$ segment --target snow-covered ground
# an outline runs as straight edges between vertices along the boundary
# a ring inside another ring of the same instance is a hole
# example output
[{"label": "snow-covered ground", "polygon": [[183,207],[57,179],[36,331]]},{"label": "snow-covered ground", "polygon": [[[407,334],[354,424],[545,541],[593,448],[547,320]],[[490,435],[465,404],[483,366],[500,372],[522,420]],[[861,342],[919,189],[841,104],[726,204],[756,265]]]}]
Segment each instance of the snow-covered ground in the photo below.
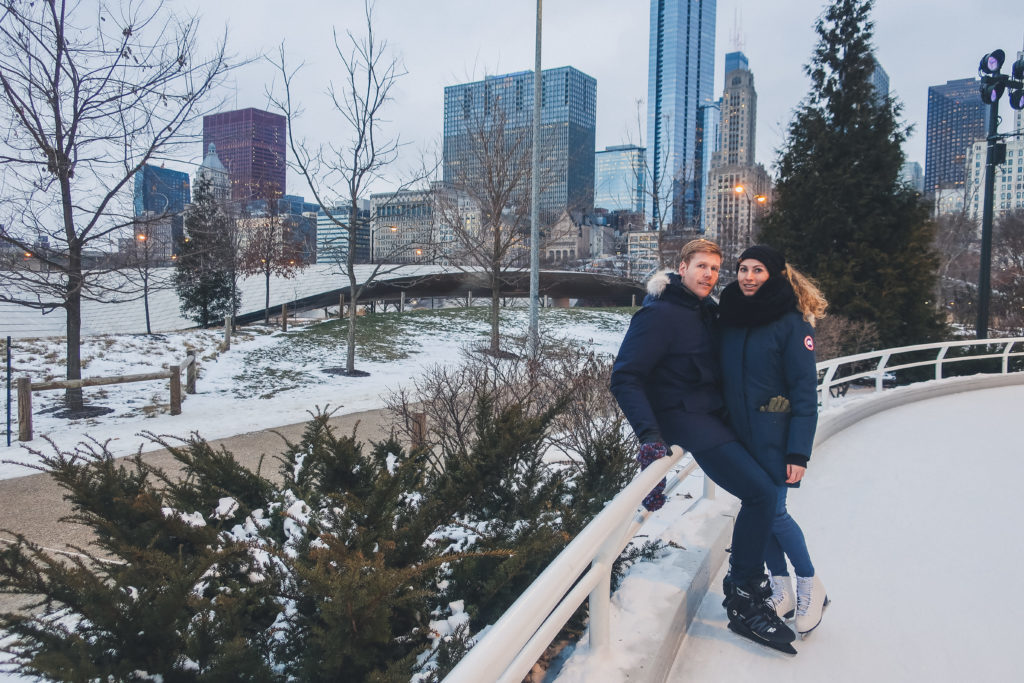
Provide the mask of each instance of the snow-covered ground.
[{"label": "snow-covered ground", "polygon": [[[114,409],[108,416],[70,421],[46,412],[56,407],[64,392],[58,390],[33,393],[34,448],[45,449],[44,435],[63,448],[70,448],[87,437],[110,442],[110,452],[121,456],[156,447],[139,432],[185,437],[193,432],[212,439],[305,421],[316,407],[330,407],[342,414],[380,408],[387,393],[408,384],[428,366],[456,363],[465,347],[483,345],[487,329],[481,309],[474,313],[449,310],[437,316],[427,311],[375,314],[373,324],[388,324],[384,318],[405,315],[402,324],[388,325],[390,337],[374,340],[375,349],[357,348],[356,368],[370,372],[370,377],[352,378],[325,373],[324,369],[345,365],[345,333],[337,321],[322,327],[289,330],[286,334],[257,326],[244,328],[228,352],[216,351],[223,332],[198,330],[157,335],[107,335],[87,337],[83,345],[84,376],[91,377],[149,372],[183,361],[186,347],[195,348],[201,369],[196,395],[186,395],[180,416],[168,414],[169,388],[166,380],[86,388],[86,402]],[[605,312],[568,309],[543,309],[540,321],[542,332],[579,341],[602,353],[615,354],[630,319],[622,310]],[[62,378],[64,369],[57,364],[64,354],[61,338],[15,340],[13,377],[28,375],[35,382]],[[504,309],[502,334],[524,335],[528,324],[526,309]],[[0,440],[0,461],[29,461],[33,459],[15,439],[9,448]],[[24,467],[0,462],[0,479],[33,473]]]},{"label": "snow-covered ground", "polygon": [[[1024,499],[1017,488],[1024,477],[1019,424],[1024,385],[951,395],[889,409],[838,434],[815,451],[804,486],[789,497],[789,509],[804,529],[816,568],[833,600],[818,630],[794,644],[800,654],[791,658],[746,641],[728,631],[722,602],[721,573],[716,577],[677,656],[668,680],[752,682],[969,681],[1024,681],[1024,669],[1019,650],[1020,631],[1015,587],[1024,555],[1018,524],[1024,516]],[[585,638],[558,678],[558,683],[612,681],[602,673],[630,668],[630,638],[642,633],[631,626],[680,582],[671,561],[635,566],[619,591],[629,599],[613,600],[613,623],[624,624],[624,644],[601,658],[589,655]],[[666,506],[651,521],[678,513]]]}]

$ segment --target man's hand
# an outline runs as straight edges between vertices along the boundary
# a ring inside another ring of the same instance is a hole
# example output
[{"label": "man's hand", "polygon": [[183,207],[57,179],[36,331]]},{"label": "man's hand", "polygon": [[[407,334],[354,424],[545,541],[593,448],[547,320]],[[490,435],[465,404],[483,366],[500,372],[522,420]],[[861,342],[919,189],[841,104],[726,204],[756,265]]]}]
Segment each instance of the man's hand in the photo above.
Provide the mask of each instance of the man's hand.
[{"label": "man's hand", "polygon": [[[667,445],[662,442],[649,442],[641,445],[636,458],[642,470],[646,469],[649,465],[657,460],[667,456],[669,452]],[[664,491],[667,480],[663,478],[642,501],[644,508],[650,511],[659,510],[666,502]]]}]

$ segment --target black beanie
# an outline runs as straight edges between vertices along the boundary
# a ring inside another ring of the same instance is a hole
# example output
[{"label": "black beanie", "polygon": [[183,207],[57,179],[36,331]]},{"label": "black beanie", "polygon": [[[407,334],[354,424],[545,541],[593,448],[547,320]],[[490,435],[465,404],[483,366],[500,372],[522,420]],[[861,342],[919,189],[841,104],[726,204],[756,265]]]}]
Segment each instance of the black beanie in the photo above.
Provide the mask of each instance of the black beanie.
[{"label": "black beanie", "polygon": [[737,264],[747,259],[754,259],[761,262],[767,269],[770,277],[779,276],[787,265],[784,257],[780,252],[769,246],[765,245],[754,245],[743,251],[738,260]]}]

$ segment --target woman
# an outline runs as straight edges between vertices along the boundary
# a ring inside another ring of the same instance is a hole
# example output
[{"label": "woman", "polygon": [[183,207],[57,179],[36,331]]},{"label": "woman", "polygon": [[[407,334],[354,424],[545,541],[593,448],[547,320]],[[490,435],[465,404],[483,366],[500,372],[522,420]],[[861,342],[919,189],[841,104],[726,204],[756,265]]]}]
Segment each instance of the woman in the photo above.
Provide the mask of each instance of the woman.
[{"label": "woman", "polygon": [[[720,351],[723,391],[732,427],[744,445],[771,476],[779,491],[771,535],[764,557],[772,579],[772,603],[781,617],[792,617],[795,607],[797,633],[806,634],[820,623],[822,611],[828,601],[823,584],[815,572],[801,528],[786,510],[787,487],[798,487],[809,461],[817,420],[817,377],[814,352],[814,324],[824,313],[828,303],[814,284],[786,263],[783,255],[767,245],[756,245],[742,252],[737,266],[737,281],[725,287],[720,298],[721,345]],[[795,571],[797,585],[795,601],[789,575],[787,556]]]}]

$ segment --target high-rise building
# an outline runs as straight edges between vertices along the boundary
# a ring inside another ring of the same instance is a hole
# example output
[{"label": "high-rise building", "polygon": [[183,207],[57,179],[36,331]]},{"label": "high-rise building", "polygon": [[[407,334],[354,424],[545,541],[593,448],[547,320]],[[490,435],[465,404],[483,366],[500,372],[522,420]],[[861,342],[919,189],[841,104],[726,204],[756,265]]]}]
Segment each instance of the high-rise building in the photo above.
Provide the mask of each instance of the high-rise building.
[{"label": "high-rise building", "polygon": [[219,157],[229,173],[232,200],[244,201],[274,193],[278,196],[283,196],[286,190],[286,118],[281,115],[252,108],[207,115],[203,121],[203,149],[208,149],[210,144],[215,144]]},{"label": "high-rise building", "polygon": [[[350,205],[346,203],[331,208],[330,212],[333,219],[321,208],[316,215],[316,257],[318,263],[328,263],[340,266],[347,263],[350,236],[348,232]],[[370,215],[370,206],[368,200],[360,200],[357,204],[357,222],[355,240],[355,263],[367,263],[371,262]]]},{"label": "high-rise building", "polygon": [[620,210],[643,213],[645,201],[644,195],[646,180],[644,160],[645,148],[634,145],[606,146],[606,150],[595,152],[595,177],[594,206],[612,211]]},{"label": "high-rise building", "polygon": [[945,85],[929,86],[926,131],[926,153],[924,175],[924,193],[933,197],[940,188],[963,190],[965,181],[965,165],[969,147],[977,140],[986,138],[988,117],[991,108],[985,105],[980,96],[978,78],[948,80]]},{"label": "high-rise building", "polygon": [[757,95],[754,86],[754,78],[745,58],[734,62],[745,65],[727,73],[720,106],[719,149],[713,155],[705,189],[704,216],[704,230],[709,238],[717,241],[723,249],[723,274],[732,275],[738,254],[756,240],[758,221],[767,205],[770,192],[770,182],[766,169],[755,161]]},{"label": "high-rise building", "polygon": [[[993,216],[998,217],[1011,210],[1024,209],[1024,139],[1017,137],[1005,138],[1006,157],[1004,162],[996,166],[993,187]],[[987,156],[987,141],[981,140],[973,143],[968,150],[966,160],[966,181],[964,189],[959,194],[969,216],[980,224],[982,216],[985,175],[985,167]]]},{"label": "high-rise building", "polygon": [[706,230],[705,220],[708,182],[714,156],[720,148],[721,98],[717,102],[710,105],[704,105],[698,108],[698,125],[696,139],[697,162],[695,172],[700,198],[698,216],[699,224],[695,225],[697,232],[704,234]]},{"label": "high-rise building", "polygon": [[[540,209],[550,222],[566,210],[588,213],[593,209],[596,99],[596,80],[571,66],[543,70],[542,79],[540,181]],[[529,163],[529,144],[532,137],[534,75],[531,70],[489,77],[481,81],[445,87],[444,95],[443,177],[446,184],[456,186],[477,183],[487,171],[481,167],[480,141],[482,133],[500,126],[505,132],[506,140],[519,136],[525,142],[510,163]],[[528,204],[530,193],[529,173],[523,173],[521,187],[516,190],[512,202]]]},{"label": "high-rise building", "polygon": [[889,94],[889,79],[888,75],[874,56],[872,56],[873,68],[871,79],[871,83],[874,89],[874,98],[876,103],[880,106],[885,102]]},{"label": "high-rise building", "polygon": [[214,143],[210,143],[207,148],[207,152],[197,172],[196,183],[205,178],[210,184],[212,197],[217,201],[224,202],[229,201],[231,189],[229,173],[221,161]]},{"label": "high-rise building", "polygon": [[919,193],[923,193],[924,186],[923,175],[923,170],[920,164],[914,161],[905,161],[901,169],[900,176],[902,181],[913,188]]},{"label": "high-rise building", "polygon": [[700,191],[697,164],[696,138],[698,125],[698,108],[713,103],[716,0],[651,0],[647,129],[647,161],[652,183],[652,218],[655,226],[674,224],[691,226],[699,223]]},{"label": "high-rise building", "polygon": [[184,210],[184,206],[190,202],[190,185],[188,173],[145,164],[135,175],[134,206],[135,215],[140,215],[144,212],[179,214]]},{"label": "high-rise building", "polygon": [[724,59],[724,77],[733,71],[739,69],[749,71],[749,63],[748,59],[744,53],[740,51],[733,51],[735,52],[726,53]]}]

